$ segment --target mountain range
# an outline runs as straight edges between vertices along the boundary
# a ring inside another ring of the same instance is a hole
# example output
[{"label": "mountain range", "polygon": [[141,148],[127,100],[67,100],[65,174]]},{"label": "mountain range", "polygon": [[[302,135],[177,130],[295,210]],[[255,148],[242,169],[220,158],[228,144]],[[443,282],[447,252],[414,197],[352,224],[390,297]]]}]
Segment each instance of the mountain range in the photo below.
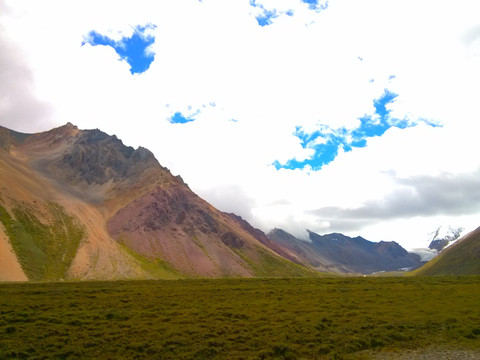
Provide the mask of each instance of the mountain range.
[{"label": "mountain range", "polygon": [[269,234],[270,239],[295,253],[307,263],[318,271],[326,272],[330,271],[344,273],[355,273],[368,274],[379,272],[402,270],[410,270],[419,267],[421,264],[420,256],[408,252],[396,242],[388,242],[382,241],[377,243],[369,241],[361,237],[352,238],[338,233],[328,234],[322,236],[308,230],[309,238],[309,242],[297,239],[291,235],[280,229],[274,229]]},{"label": "mountain range", "polygon": [[254,227],[237,215],[221,212],[195,194],[180,176],[173,176],[167,168],[161,166],[150,151],[141,147],[137,149],[124,145],[122,141],[99,130],[81,130],[69,123],[60,127],[38,134],[24,134],[0,127],[0,281],[85,279],[160,279],[210,277],[283,277],[316,276],[322,273],[368,273],[418,267],[421,263],[419,256],[406,252],[398,243],[390,242],[372,243],[360,237],[352,238],[339,234],[319,235],[309,231],[309,241],[300,240],[278,228],[267,234]]}]

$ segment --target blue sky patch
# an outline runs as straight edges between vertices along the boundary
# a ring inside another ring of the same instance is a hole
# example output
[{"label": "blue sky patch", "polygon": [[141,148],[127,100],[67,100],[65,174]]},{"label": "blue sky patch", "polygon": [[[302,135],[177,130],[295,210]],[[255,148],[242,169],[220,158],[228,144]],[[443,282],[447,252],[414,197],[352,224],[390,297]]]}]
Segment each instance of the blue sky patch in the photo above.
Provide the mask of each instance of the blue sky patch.
[{"label": "blue sky patch", "polygon": [[[334,160],[338,154],[339,150],[342,149],[347,152],[355,148],[359,148],[367,146],[367,140],[372,137],[381,136],[392,127],[396,127],[402,129],[417,125],[404,119],[398,119],[390,117],[390,111],[387,106],[394,102],[398,95],[386,89],[380,98],[374,100],[375,115],[371,116],[365,116],[360,119],[360,126],[352,130],[348,130],[344,128],[336,129],[332,129],[326,126],[321,126],[320,129],[311,133],[306,133],[297,125],[294,135],[301,140],[301,146],[305,149],[314,149],[314,153],[312,157],[301,161],[294,159],[290,159],[284,165],[277,161],[273,163],[277,170],[281,168],[290,169],[302,169],[308,165],[314,170],[320,170],[324,165],[328,164]],[[437,123],[421,119],[419,120],[431,126],[439,126]]]},{"label": "blue sky patch", "polygon": [[263,9],[263,14],[255,16],[259,25],[263,27],[264,26],[271,25],[273,19],[278,17],[278,16],[275,9],[271,10],[269,10]]},{"label": "blue sky patch", "polygon": [[309,5],[309,9],[318,11],[325,10],[328,6],[328,1],[323,2],[318,0],[303,0],[301,1]]},{"label": "blue sky patch", "polygon": [[134,32],[132,36],[128,38],[125,37],[118,41],[112,39],[93,30],[88,35],[82,45],[89,44],[93,46],[103,45],[104,46],[110,46],[114,49],[121,59],[127,61],[131,68],[130,69],[131,74],[142,73],[147,71],[154,59],[154,54],[148,51],[148,47],[154,43],[155,39],[154,37],[145,33],[148,29],[154,29],[156,25],[147,25],[145,26],[138,26],[134,28]]},{"label": "blue sky patch", "polygon": [[[278,18],[281,16],[285,15],[290,17],[294,16],[294,11],[291,9],[286,10],[272,9],[268,9],[262,4],[256,0],[250,0],[250,5],[258,10],[258,11],[255,17],[257,21],[259,26],[264,27],[272,24],[274,19]],[[319,0],[301,0],[308,4],[310,9],[319,11],[326,8],[326,3],[319,4]]]},{"label": "blue sky patch", "polygon": [[195,119],[192,114],[192,116],[185,116],[180,112],[176,112],[169,120],[170,123],[175,124],[184,124],[190,122],[195,121]]},{"label": "blue sky patch", "polygon": [[255,8],[261,9],[262,13],[257,15],[256,18],[258,25],[264,27],[272,24],[273,19],[278,17],[277,10],[275,9],[270,10],[266,9],[263,5],[256,2],[256,0],[250,0],[250,5]]}]

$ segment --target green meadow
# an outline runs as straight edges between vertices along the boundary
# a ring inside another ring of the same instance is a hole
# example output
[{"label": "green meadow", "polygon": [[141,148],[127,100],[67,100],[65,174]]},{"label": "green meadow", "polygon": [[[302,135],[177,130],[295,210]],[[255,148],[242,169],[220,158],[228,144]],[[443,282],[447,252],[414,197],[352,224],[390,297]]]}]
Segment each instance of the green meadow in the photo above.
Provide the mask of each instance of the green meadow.
[{"label": "green meadow", "polygon": [[480,351],[480,276],[459,277],[420,277],[280,279],[242,279],[33,283],[0,283],[0,359],[368,359],[373,355],[390,354],[413,349],[438,347]]}]

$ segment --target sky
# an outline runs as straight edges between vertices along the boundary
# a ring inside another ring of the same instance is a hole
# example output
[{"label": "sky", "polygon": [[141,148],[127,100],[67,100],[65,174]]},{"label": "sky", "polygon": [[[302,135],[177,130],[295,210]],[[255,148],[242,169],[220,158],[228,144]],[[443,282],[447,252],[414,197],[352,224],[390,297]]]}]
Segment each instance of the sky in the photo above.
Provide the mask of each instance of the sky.
[{"label": "sky", "polygon": [[427,246],[438,226],[464,227],[467,232],[480,226],[480,158],[477,147],[480,116],[480,22],[478,1],[410,0],[204,0],[126,1],[0,0],[0,125],[28,133],[43,131],[71,122],[83,129],[98,128],[123,140],[126,145],[149,147],[161,164],[183,178],[195,192],[222,211],[234,212],[266,232],[277,226],[303,239],[307,229],[322,234],[337,232],[374,241],[395,241],[408,249]]}]

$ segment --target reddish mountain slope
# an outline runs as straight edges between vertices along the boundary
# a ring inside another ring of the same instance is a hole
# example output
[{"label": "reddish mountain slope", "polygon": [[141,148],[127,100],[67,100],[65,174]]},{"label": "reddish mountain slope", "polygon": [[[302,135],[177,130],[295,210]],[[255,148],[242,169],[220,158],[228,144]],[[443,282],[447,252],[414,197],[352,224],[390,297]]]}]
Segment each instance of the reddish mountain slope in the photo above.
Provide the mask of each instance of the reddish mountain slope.
[{"label": "reddish mountain slope", "polygon": [[68,278],[91,279],[128,278],[216,277],[227,276],[304,276],[312,274],[311,270],[287,260],[279,247],[272,249],[247,229],[245,223],[214,208],[191,191],[180,177],[176,177],[159,164],[151,152],[143,148],[134,149],[125,145],[117,138],[96,130],[80,130],[71,123],[47,132],[30,135],[17,133],[4,128],[0,128],[0,213],[1,217],[0,244],[10,244],[12,249],[9,263],[16,263],[17,269],[5,262],[0,263],[0,275],[8,280],[8,273],[14,274],[11,279],[21,279],[23,274],[17,274],[19,266],[28,278],[38,280]]}]

